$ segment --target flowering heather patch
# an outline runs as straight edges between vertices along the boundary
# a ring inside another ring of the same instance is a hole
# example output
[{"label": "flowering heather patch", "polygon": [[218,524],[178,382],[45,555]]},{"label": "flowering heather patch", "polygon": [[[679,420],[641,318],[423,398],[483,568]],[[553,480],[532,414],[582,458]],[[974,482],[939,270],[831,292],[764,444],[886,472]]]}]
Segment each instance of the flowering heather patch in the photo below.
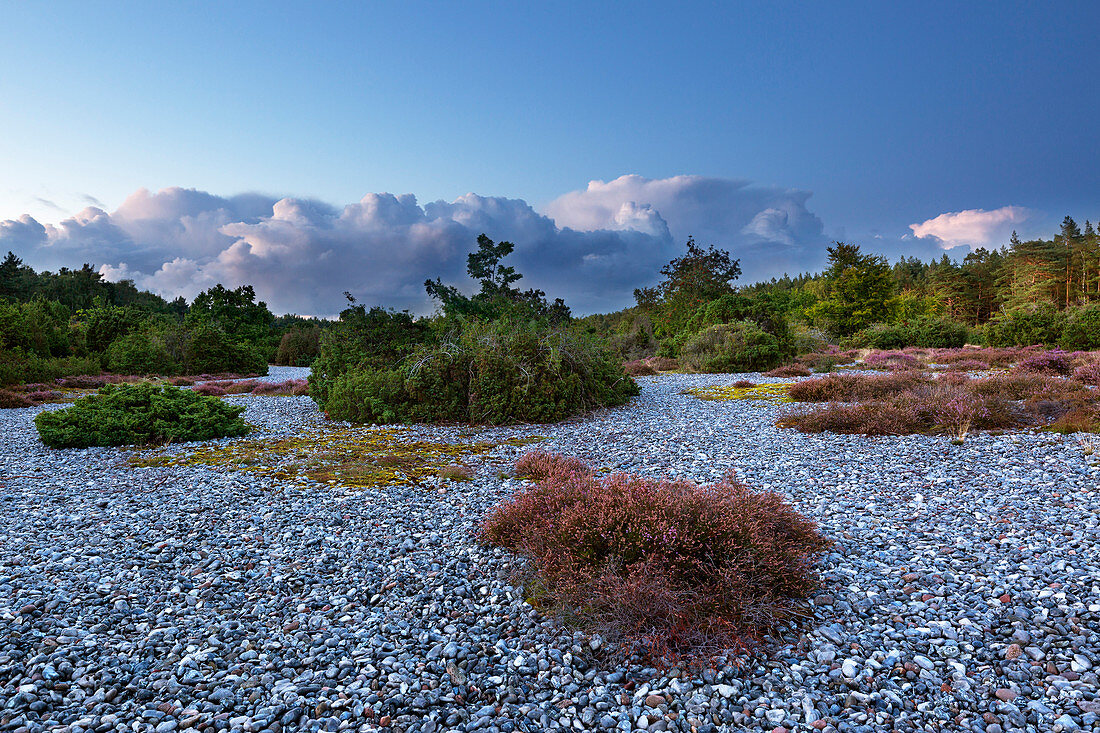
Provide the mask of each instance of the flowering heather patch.
[{"label": "flowering heather patch", "polygon": [[828,401],[851,402],[864,401],[904,392],[931,381],[927,375],[917,371],[906,371],[886,374],[869,375],[847,374],[833,374],[792,384],[788,387],[788,394],[793,401],[802,402],[824,402]]},{"label": "flowering heather patch", "polygon": [[1016,368],[1019,372],[1029,372],[1041,374],[1069,375],[1072,370],[1071,356],[1062,350],[1053,350],[1042,353],[1035,354],[1020,361]]},{"label": "flowering heather patch", "polygon": [[988,371],[990,367],[986,362],[974,359],[963,359],[951,362],[946,365],[946,371],[951,372],[969,372]]},{"label": "flowering heather patch", "polygon": [[813,561],[831,544],[778,493],[753,491],[731,478],[709,485],[617,474],[601,479],[576,460],[539,453],[536,459],[522,458],[516,471],[534,464],[542,468],[540,482],[494,509],[483,523],[480,539],[526,556],[531,560],[538,602],[620,642],[627,651],[642,651],[657,661],[674,662],[683,656],[698,657],[747,646],[796,614],[797,601],[808,596],[819,584]]},{"label": "flowering heather patch", "polygon": [[781,427],[792,427],[804,432],[830,432],[871,435],[901,435],[919,433],[948,433],[961,438],[971,429],[988,429],[1017,427],[1027,423],[1026,415],[1012,413],[1003,399],[995,396],[980,396],[964,386],[928,383],[915,386],[911,389],[852,404],[833,402],[809,411],[785,415],[776,423]]},{"label": "flowering heather patch", "polygon": [[280,382],[267,382],[256,379],[246,379],[237,381],[227,380],[207,381],[196,385],[193,389],[203,394],[220,396],[238,394],[250,394],[260,396],[267,396],[290,395],[301,396],[308,395],[308,384],[306,379],[291,379]]},{"label": "flowering heather patch", "polygon": [[181,387],[194,385],[197,380],[193,377],[177,376],[179,377],[173,377],[167,380],[168,383],[173,386],[177,386]]},{"label": "flowering heather patch", "polygon": [[996,367],[1008,367],[1021,361],[1041,349],[1036,347],[1011,347],[1007,348],[968,348],[936,349],[931,352],[929,359],[932,363],[946,365],[964,361],[977,361],[983,363],[986,369]]},{"label": "flowering heather patch", "polygon": [[288,395],[301,396],[308,395],[308,387],[307,380],[303,379],[291,379],[280,382],[262,382],[257,385],[249,392],[254,395]]}]

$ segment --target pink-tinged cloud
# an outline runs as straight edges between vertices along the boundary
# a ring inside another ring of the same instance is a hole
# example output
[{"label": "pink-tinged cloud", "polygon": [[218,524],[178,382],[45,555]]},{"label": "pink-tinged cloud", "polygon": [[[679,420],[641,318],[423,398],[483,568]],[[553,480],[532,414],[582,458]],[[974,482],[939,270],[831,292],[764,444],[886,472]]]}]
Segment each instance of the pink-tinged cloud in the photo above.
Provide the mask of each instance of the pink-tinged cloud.
[{"label": "pink-tinged cloud", "polygon": [[359,201],[338,208],[320,201],[253,195],[223,197],[191,189],[138,190],[112,213],[93,206],[57,224],[42,224],[28,216],[0,222],[0,253],[10,248],[38,269],[94,263],[111,280],[129,279],[168,298],[190,297],[218,282],[230,287],[248,283],[278,312],[334,315],[345,303],[341,293],[347,289],[363,302],[429,312],[433,306],[422,285],[430,277],[463,284],[466,257],[480,233],[517,245],[511,261],[524,276],[520,286],[541,288],[551,297],[562,297],[579,313],[615,310],[631,303],[633,288],[657,281],[661,266],[682,253],[686,236],[727,249],[742,261],[746,279],[811,268],[825,250],[820,221],[804,207],[810,193],[750,185],[744,181],[688,176],[661,179],[626,176],[560,197],[545,214],[519,199],[468,194],[453,200],[420,204],[412,194],[368,193]]},{"label": "pink-tinged cloud", "polygon": [[998,246],[1007,242],[1013,229],[1033,216],[1033,212],[1023,207],[1015,206],[1007,206],[992,210],[974,209],[945,213],[918,224],[909,225],[916,238],[930,238],[936,240],[945,249],[961,245],[968,246],[972,248]]}]

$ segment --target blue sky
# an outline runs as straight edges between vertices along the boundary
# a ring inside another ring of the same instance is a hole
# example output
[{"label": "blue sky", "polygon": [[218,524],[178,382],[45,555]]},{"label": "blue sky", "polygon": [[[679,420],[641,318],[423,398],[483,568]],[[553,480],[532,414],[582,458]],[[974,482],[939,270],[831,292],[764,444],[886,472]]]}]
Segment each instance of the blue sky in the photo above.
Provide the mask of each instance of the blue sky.
[{"label": "blue sky", "polygon": [[[1100,218],[1100,43],[1100,3],[965,3],[561,3],[536,9],[520,3],[8,3],[0,27],[0,220],[29,216],[55,224],[91,203],[112,214],[137,189],[191,188],[224,197],[245,192],[316,200],[338,208],[374,192],[413,193],[421,204],[468,194],[523,200],[542,214],[563,194],[629,174],[655,180],[691,175],[811,193],[804,207],[821,221],[821,239],[848,238],[872,247],[875,233],[889,241],[883,251],[903,251],[910,227],[947,213],[1015,207],[1029,212],[1012,223],[1044,234],[1068,212],[1082,220]],[[735,234],[719,246],[740,246]]]}]

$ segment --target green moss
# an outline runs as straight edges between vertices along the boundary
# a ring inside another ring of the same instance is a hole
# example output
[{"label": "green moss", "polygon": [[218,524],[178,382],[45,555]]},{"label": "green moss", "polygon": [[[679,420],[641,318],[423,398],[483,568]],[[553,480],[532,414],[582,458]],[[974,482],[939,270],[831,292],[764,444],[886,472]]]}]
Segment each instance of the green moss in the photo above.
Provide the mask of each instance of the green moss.
[{"label": "green moss", "polygon": [[776,402],[792,402],[788,394],[788,383],[762,383],[747,387],[741,387],[732,385],[692,388],[683,391],[682,394],[688,394],[703,400],[713,401],[756,400]]},{"label": "green moss", "polygon": [[160,450],[144,451],[130,456],[129,465],[137,467],[204,466],[257,473],[281,481],[298,482],[309,480],[355,488],[417,485],[439,475],[440,471],[469,457],[485,455],[501,445],[518,446],[533,442],[541,438],[512,438],[498,443],[484,442],[443,443],[405,440],[408,430],[400,428],[338,427],[324,426],[309,430],[296,437],[270,440],[258,439],[237,441],[223,445],[203,447],[180,453],[166,453]]}]

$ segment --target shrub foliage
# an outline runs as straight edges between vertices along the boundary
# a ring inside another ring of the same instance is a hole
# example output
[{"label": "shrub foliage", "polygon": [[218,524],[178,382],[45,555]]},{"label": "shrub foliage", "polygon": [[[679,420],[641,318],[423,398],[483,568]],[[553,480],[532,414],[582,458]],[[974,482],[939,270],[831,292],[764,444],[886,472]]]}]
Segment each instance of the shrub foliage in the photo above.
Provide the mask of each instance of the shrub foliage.
[{"label": "shrub foliage", "polygon": [[141,384],[137,385],[107,385],[99,393],[81,398],[69,408],[41,413],[35,417],[35,424],[44,443],[51,448],[81,448],[91,446],[137,445],[172,442],[186,442],[242,435],[248,432],[248,426],[240,416],[245,408],[175,387]]},{"label": "shrub foliage", "polygon": [[373,423],[457,421],[475,423],[554,422],[586,410],[623,404],[639,391],[636,384],[626,375],[619,359],[593,339],[543,322],[502,320],[489,323],[474,321],[463,322],[459,330],[436,344],[426,345],[392,368],[352,370],[333,380],[321,405],[330,418]]},{"label": "shrub foliage", "polygon": [[709,486],[685,481],[661,481],[623,474],[602,478],[576,460],[538,453],[520,460],[516,470],[537,477],[538,483],[492,511],[481,528],[482,540],[527,556],[532,562],[541,601],[634,648],[637,644],[655,656],[693,652],[712,653],[744,643],[788,618],[795,600],[806,597],[817,585],[813,559],[829,545],[816,526],[776,493],[753,491],[731,478]]}]

